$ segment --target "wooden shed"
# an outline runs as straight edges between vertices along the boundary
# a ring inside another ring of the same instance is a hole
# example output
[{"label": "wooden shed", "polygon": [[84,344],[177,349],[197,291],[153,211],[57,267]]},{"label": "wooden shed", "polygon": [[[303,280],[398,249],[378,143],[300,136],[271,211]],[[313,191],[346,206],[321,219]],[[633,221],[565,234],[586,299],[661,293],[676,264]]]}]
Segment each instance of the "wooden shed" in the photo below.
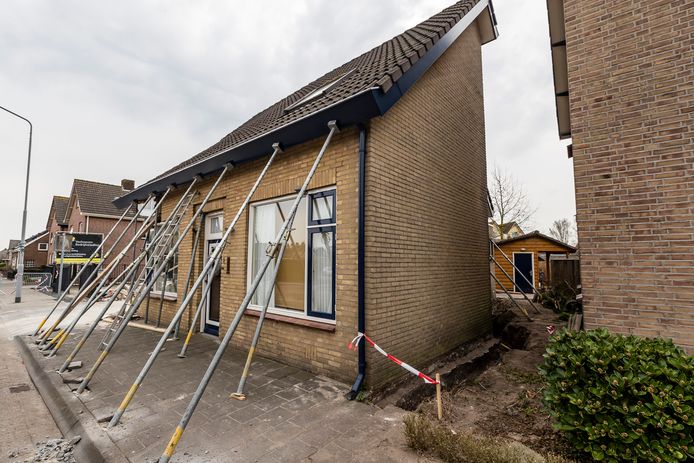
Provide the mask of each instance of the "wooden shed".
[{"label": "wooden shed", "polygon": [[[509,277],[494,264],[494,271],[496,277],[507,291],[533,293],[532,287],[528,284],[528,280],[537,288],[548,285],[551,272],[551,254],[569,255],[577,252],[576,248],[537,231],[495,242],[499,248],[492,246],[492,252],[494,257]],[[497,283],[497,290],[502,291],[501,287]],[[509,276],[515,281],[510,281]],[[525,280],[519,273],[525,276]]]}]

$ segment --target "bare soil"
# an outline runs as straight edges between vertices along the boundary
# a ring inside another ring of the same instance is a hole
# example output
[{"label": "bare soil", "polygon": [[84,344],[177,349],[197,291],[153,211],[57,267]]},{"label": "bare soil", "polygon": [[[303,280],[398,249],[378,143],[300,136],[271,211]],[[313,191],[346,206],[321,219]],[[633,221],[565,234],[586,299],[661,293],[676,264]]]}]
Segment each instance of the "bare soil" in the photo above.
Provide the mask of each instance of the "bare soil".
[{"label": "bare soil", "polygon": [[[512,349],[505,346],[500,359],[490,365],[479,375],[444,392],[444,424],[457,432],[466,432],[473,435],[505,439],[519,442],[537,452],[545,455],[549,453],[576,459],[568,445],[552,427],[550,418],[541,404],[543,382],[538,371],[549,336],[547,325],[553,325],[560,329],[564,324],[553,312],[542,308],[540,313],[535,313],[528,305],[528,310],[535,321],[530,322],[523,317],[513,318],[510,329],[519,325],[528,329],[530,333],[524,349]],[[436,402],[429,398],[419,406],[419,411],[436,419]]]}]

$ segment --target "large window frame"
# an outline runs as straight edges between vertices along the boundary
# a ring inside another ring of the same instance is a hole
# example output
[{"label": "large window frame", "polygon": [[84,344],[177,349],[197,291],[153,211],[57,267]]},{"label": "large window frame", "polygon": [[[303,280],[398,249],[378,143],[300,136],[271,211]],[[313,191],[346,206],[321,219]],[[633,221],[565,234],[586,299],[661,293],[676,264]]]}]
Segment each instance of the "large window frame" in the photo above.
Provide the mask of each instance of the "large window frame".
[{"label": "large window frame", "polygon": [[[162,297],[162,284],[166,278],[167,286],[173,287],[176,291],[163,291],[163,297],[166,299],[177,299],[178,295],[177,289],[178,285],[178,262],[179,250],[177,249],[169,265],[159,276],[150,290],[150,297]],[[165,256],[176,242],[178,238],[178,230],[175,230],[170,238],[170,242],[166,249],[161,256]],[[153,273],[158,265],[156,266],[148,266],[146,271],[147,273],[147,283],[153,275]],[[161,227],[166,226],[166,222],[159,222],[152,230],[152,237]],[[157,247],[156,245],[151,248],[150,253],[153,253]],[[170,276],[166,277],[167,273]]]},{"label": "large window frame", "polygon": [[[312,190],[307,193],[300,207],[306,208],[306,223],[300,225],[306,229],[306,243],[304,265],[305,278],[304,285],[304,308],[303,312],[283,308],[273,307],[274,295],[268,308],[268,313],[317,322],[332,324],[336,324],[336,216],[337,202],[335,186]],[[313,248],[312,243],[314,235],[320,233],[332,233],[332,313],[312,311],[312,294],[313,274],[312,270],[313,258]],[[255,229],[255,207],[281,202],[290,199],[294,199],[297,195],[285,195],[285,196],[254,202],[249,206],[249,224],[247,236],[248,243],[247,250],[247,289],[251,287],[252,280],[255,275],[253,271],[253,255],[254,243],[253,233]],[[332,206],[331,217],[317,220],[313,220],[313,198],[332,198]],[[251,310],[258,311],[262,310],[262,305],[251,302],[248,307]],[[292,227],[297,228],[299,224],[295,221]],[[272,272],[272,266],[267,271]]]}]

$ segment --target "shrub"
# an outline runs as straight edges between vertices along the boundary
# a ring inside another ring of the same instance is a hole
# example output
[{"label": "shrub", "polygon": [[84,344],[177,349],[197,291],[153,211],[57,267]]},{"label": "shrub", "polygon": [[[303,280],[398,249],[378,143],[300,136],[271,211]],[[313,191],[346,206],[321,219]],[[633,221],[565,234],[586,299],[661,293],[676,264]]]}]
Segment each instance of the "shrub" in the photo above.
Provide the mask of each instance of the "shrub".
[{"label": "shrub", "polygon": [[577,292],[565,281],[563,281],[540,292],[539,302],[545,307],[550,309],[559,314],[569,313],[570,314],[580,312],[582,311],[582,305],[577,299]]},{"label": "shrub", "polygon": [[694,430],[694,357],[688,356],[669,340],[644,338],[611,334],[603,329],[584,332],[562,331],[551,337],[540,372],[547,382],[543,401],[554,418],[556,428],[564,432],[571,445],[599,461],[618,462],[670,462],[685,461],[694,454],[693,434]]}]

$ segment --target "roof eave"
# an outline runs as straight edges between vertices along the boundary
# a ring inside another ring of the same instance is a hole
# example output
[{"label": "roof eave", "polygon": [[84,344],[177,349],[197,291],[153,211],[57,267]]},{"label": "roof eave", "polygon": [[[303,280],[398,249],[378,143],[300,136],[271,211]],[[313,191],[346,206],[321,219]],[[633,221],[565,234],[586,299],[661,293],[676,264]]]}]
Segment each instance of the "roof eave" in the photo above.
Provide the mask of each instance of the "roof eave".
[{"label": "roof eave", "polygon": [[112,202],[121,209],[134,201],[144,201],[152,192],[162,192],[169,186],[186,184],[196,175],[209,175],[222,169],[225,164],[246,162],[268,155],[272,150],[272,144],[278,142],[285,148],[293,146],[324,135],[329,121],[336,120],[343,129],[385,114],[419,79],[473,22],[479,18],[482,45],[499,37],[493,7],[490,0],[481,0],[416,62],[405,72],[387,92],[383,92],[380,87],[369,88],[347,99],[243,143],[174,172],[166,176],[147,183]]},{"label": "roof eave", "polygon": [[559,138],[566,139],[571,137],[569,97],[568,70],[566,47],[566,40],[564,16],[564,0],[547,0],[549,30],[552,60],[553,76],[556,114]]}]

